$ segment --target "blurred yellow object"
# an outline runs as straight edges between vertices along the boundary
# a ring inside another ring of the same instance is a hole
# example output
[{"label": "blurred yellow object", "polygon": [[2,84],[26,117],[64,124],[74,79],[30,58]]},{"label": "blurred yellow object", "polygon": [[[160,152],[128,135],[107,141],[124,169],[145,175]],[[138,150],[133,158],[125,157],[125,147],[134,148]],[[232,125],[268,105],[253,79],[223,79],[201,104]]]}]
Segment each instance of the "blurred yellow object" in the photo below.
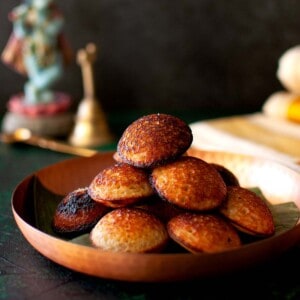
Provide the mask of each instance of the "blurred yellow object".
[{"label": "blurred yellow object", "polygon": [[280,91],[275,93],[274,93],[268,98],[264,104],[262,109],[265,114],[269,116],[287,119],[294,122],[300,122],[300,97],[299,95],[284,91]]},{"label": "blurred yellow object", "polygon": [[287,111],[287,115],[288,119],[292,120],[293,121],[300,122],[300,96],[290,103],[290,104]]}]

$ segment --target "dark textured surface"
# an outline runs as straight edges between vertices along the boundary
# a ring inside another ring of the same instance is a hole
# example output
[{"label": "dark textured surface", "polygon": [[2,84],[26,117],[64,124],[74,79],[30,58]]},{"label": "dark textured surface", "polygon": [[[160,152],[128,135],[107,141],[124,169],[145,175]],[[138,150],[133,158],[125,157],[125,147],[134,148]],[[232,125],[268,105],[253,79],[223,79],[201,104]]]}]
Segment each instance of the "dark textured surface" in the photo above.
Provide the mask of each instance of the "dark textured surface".
[{"label": "dark textured surface", "polygon": [[[11,146],[0,143],[0,257],[0,299],[18,300],[23,299],[41,299],[45,300],[74,299],[119,299],[123,300],[164,299],[184,300],[191,299],[257,299],[258,295],[262,299],[300,299],[300,284],[297,272],[300,267],[300,251],[299,247],[292,249],[277,259],[255,268],[224,276],[186,282],[172,283],[130,283],[101,279],[77,273],[55,264],[37,252],[25,239],[20,232],[13,219],[11,208],[11,196],[16,185],[28,175],[48,165],[72,157],[68,155],[56,153],[24,145],[17,145]],[[119,124],[128,124],[124,116],[123,123],[118,119]],[[116,145],[107,145],[108,149],[114,149]]]},{"label": "dark textured surface", "polygon": [[[221,108],[226,110],[239,106],[251,111],[258,110],[269,95],[281,87],[275,75],[278,59],[283,52],[299,42],[300,19],[298,14],[300,2],[295,0],[255,0],[251,1],[183,0],[140,1],[124,0],[99,1],[93,0],[82,1],[67,0],[57,1],[66,18],[65,32],[75,52],[90,42],[95,42],[100,48],[100,56],[96,64],[96,75],[97,95],[101,100],[106,111],[125,108],[138,108],[159,110],[170,107],[177,109],[187,108],[199,110]],[[9,97],[23,88],[24,79],[0,63],[0,75],[1,89],[0,112],[5,111],[5,104]],[[76,101],[82,98],[81,72],[75,61],[66,71],[65,76],[58,85],[60,89],[70,93]],[[11,25],[6,16],[12,8],[19,4],[19,0],[4,1],[0,1],[0,50],[2,51],[11,31]]]}]

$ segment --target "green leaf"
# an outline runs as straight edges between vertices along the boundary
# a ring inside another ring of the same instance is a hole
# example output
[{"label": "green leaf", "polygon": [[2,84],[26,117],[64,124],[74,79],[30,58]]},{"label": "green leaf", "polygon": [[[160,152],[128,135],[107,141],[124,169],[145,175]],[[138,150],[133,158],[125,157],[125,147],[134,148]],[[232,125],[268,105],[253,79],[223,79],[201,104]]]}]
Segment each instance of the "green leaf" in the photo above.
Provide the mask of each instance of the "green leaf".
[{"label": "green leaf", "polygon": [[45,188],[38,178],[35,177],[34,182],[34,191],[33,195],[34,199],[34,216],[35,226],[40,230],[50,235],[57,236],[57,234],[53,230],[51,225],[54,214],[58,204],[64,196],[56,194]]},{"label": "green leaf", "polygon": [[81,245],[90,246],[92,246],[89,236],[89,233],[85,233],[87,234],[84,234],[70,240],[70,242]]},{"label": "green leaf", "polygon": [[271,206],[271,210],[273,215],[275,226],[275,230],[276,234],[290,229],[294,227],[297,223],[299,219],[299,210],[297,206],[296,206],[294,202],[286,202],[288,203],[283,203]]},{"label": "green leaf", "polygon": [[266,198],[261,190],[257,187],[250,189],[263,199],[270,209],[272,213],[275,225],[275,233],[276,235],[284,231],[286,231],[292,228],[296,225],[298,221],[300,216],[300,212],[298,208],[294,202],[289,202],[272,205]]}]

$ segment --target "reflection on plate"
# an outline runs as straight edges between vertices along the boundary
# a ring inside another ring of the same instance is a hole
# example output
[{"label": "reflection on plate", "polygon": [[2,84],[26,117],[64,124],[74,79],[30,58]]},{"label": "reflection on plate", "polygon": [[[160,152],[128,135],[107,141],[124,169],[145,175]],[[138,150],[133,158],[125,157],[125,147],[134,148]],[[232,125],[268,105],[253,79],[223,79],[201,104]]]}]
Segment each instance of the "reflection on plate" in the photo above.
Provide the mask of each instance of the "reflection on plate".
[{"label": "reflection on plate", "polygon": [[[40,198],[39,205],[43,205],[43,200],[48,202],[53,200],[53,208],[62,196],[79,187],[87,186],[100,170],[114,163],[113,152],[101,153],[89,158],[76,158],[64,161],[47,167],[25,178],[16,188],[12,197],[12,208],[15,219],[19,228],[29,243],[44,256],[57,263],[73,270],[87,274],[104,278],[131,281],[151,282],[185,280],[210,276],[240,270],[274,258],[299,242],[300,236],[300,227],[299,222],[292,228],[284,231],[272,237],[244,245],[240,248],[220,253],[205,254],[173,253],[149,254],[116,253],[102,252],[94,248],[70,242],[57,237],[48,229],[47,219],[40,215],[41,209],[36,208],[36,197]],[[218,163],[227,167],[235,173],[239,179],[241,185],[245,187],[258,187],[272,204],[294,202],[300,209],[300,174],[275,162],[244,155],[218,152],[212,152],[190,149],[188,154],[200,157],[208,162]],[[51,205],[47,205],[47,209],[51,209]]]}]

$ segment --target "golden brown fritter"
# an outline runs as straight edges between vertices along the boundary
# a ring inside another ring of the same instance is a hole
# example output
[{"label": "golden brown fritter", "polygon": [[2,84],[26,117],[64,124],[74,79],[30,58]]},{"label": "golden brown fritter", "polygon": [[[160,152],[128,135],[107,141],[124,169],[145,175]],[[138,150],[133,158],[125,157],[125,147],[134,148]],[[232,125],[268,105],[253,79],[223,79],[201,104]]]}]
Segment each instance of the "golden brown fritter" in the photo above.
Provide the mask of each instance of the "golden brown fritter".
[{"label": "golden brown fritter", "polygon": [[241,245],[240,237],[234,227],[220,216],[211,214],[200,214],[187,212],[179,215],[170,220],[167,225],[167,229],[170,237],[176,242],[189,251],[194,253],[209,252],[207,253],[219,252],[238,247]]},{"label": "golden brown fritter", "polygon": [[126,128],[117,145],[117,151],[122,160],[135,166],[148,168],[162,164],[175,159],[185,153],[192,143],[193,136],[190,128],[183,120],[171,115],[157,113],[159,114],[152,114],[141,117],[132,123]]},{"label": "golden brown fritter", "polygon": [[237,178],[233,172],[224,166],[219,164],[213,163],[210,164],[215,167],[220,174],[224,181],[227,186],[240,186],[238,178]]},{"label": "golden brown fritter", "polygon": [[114,162],[121,163],[125,163],[119,155],[117,151],[113,153],[113,159],[116,161]]},{"label": "golden brown fritter", "polygon": [[74,235],[87,232],[91,230],[91,229],[106,212],[108,212],[108,208],[101,204],[94,201],[90,197],[87,192],[87,188],[79,188],[66,195],[58,205],[55,211],[52,223],[52,227],[54,231],[61,234],[70,235]]},{"label": "golden brown fritter", "polygon": [[160,196],[164,199],[175,205],[184,209],[200,211],[213,209],[219,206],[226,196],[227,188],[221,176],[213,166],[199,158],[188,156],[183,156],[176,160],[163,166],[155,167],[150,175],[150,182]]},{"label": "golden brown fritter", "polygon": [[119,208],[113,210],[105,215],[92,230],[90,234],[90,238],[93,245],[98,248],[105,251],[118,252],[143,253],[158,252],[162,251],[166,245],[169,239],[167,231],[164,224],[156,217],[150,213],[138,208]]},{"label": "golden brown fritter", "polygon": [[227,197],[221,206],[219,210],[226,218],[232,222],[232,224],[242,231],[255,236],[260,236],[265,237],[273,235],[275,231],[275,227],[273,217],[271,212],[269,208],[262,198],[253,192],[243,187],[232,186],[228,188]]},{"label": "golden brown fritter", "polygon": [[116,164],[106,168],[99,172],[93,179],[88,188],[88,192],[92,199],[105,205],[113,208],[125,206],[136,202],[146,197],[152,196],[154,192],[149,182],[148,176],[147,172],[142,169],[137,168],[131,165],[122,163],[124,164]]},{"label": "golden brown fritter", "polygon": [[133,207],[135,207],[143,209],[155,215],[161,220],[165,223],[166,223],[172,218],[177,215],[182,213],[186,211],[168,202],[161,199],[158,195],[153,195],[155,196],[150,197],[144,201],[140,202]]}]

